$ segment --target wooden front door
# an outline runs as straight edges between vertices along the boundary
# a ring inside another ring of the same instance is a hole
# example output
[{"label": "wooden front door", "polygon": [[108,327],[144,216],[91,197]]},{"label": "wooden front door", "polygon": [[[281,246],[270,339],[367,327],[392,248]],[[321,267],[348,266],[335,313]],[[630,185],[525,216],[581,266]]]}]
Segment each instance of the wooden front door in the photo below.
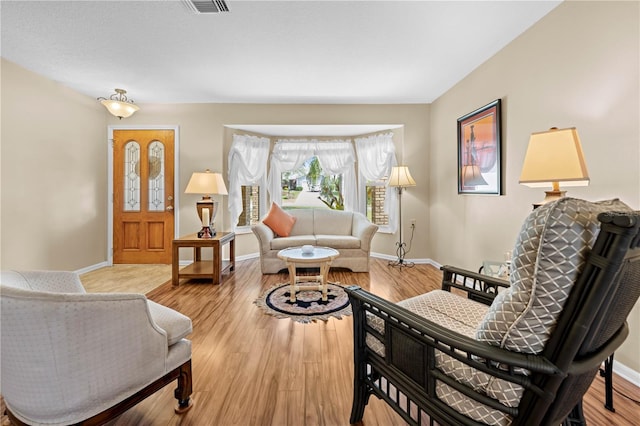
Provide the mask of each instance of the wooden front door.
[{"label": "wooden front door", "polygon": [[174,130],[113,130],[114,149],[113,172],[114,194],[113,221],[113,262],[117,264],[125,263],[136,264],[171,264],[171,247],[174,236]]}]

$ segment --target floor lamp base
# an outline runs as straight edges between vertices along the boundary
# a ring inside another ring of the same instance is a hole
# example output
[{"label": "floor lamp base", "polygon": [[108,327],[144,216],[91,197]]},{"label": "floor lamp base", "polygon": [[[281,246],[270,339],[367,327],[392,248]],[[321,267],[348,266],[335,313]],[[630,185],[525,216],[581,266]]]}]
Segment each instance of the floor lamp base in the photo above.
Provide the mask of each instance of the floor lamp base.
[{"label": "floor lamp base", "polygon": [[410,268],[415,266],[414,262],[405,261],[404,259],[399,259],[397,260],[388,262],[388,266],[403,268]]},{"label": "floor lamp base", "polygon": [[397,256],[397,260],[391,261],[388,262],[388,266],[403,268],[404,267],[410,268],[415,266],[414,262],[407,261],[405,260],[406,248],[405,250],[406,244],[402,242],[395,243],[398,247],[396,252]]}]

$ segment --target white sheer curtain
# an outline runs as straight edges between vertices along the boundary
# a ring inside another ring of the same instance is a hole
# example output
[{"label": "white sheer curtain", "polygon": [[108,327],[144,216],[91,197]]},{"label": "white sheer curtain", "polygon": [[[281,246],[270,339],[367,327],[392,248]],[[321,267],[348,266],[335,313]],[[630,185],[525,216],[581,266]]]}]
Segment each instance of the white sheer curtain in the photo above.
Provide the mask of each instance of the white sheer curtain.
[{"label": "white sheer curtain", "polygon": [[[235,231],[239,217],[243,210],[242,199],[242,191],[241,186],[248,186],[259,185],[262,190],[266,189],[267,181],[267,163],[270,151],[270,142],[268,138],[246,135],[233,134],[233,142],[228,157],[229,207],[231,228]],[[260,211],[266,213],[266,196],[260,196]]]},{"label": "white sheer curtain", "polygon": [[[383,179],[390,175],[392,167],[397,165],[392,133],[372,135],[368,137],[355,139],[359,173],[360,175],[360,194],[366,194],[366,183],[369,181],[375,181]],[[397,192],[394,188],[386,186],[384,211],[389,217],[389,231],[393,233],[397,228],[398,209],[397,196]],[[359,197],[358,211],[366,214],[366,195]]]},{"label": "white sheer curtain", "polygon": [[282,197],[281,176],[283,172],[301,167],[306,160],[314,155],[315,151],[315,143],[308,140],[278,140],[275,145],[272,153],[268,181],[269,194],[272,201],[280,205]]},{"label": "white sheer curtain", "polygon": [[357,211],[357,190],[355,170],[355,155],[352,143],[348,140],[334,140],[330,141],[317,141],[315,155],[317,156],[324,173],[335,175],[342,174],[342,193],[344,201],[344,208],[348,211]]},{"label": "white sheer curtain", "polygon": [[272,154],[268,183],[271,200],[279,202],[282,198],[281,176],[283,172],[301,167],[305,161],[316,155],[325,174],[343,175],[342,187],[345,209],[352,211],[357,207],[357,189],[355,171],[355,155],[352,143],[348,140],[341,140],[321,141],[314,139],[307,139],[291,140],[277,140]]}]

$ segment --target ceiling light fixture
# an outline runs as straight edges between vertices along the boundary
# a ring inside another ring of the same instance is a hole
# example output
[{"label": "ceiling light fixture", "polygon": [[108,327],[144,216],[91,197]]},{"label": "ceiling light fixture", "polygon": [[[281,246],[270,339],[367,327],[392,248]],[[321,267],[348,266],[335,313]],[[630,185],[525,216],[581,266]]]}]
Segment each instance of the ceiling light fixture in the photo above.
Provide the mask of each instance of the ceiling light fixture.
[{"label": "ceiling light fixture", "polygon": [[111,95],[109,99],[102,97],[97,98],[107,109],[112,114],[120,119],[129,117],[139,110],[139,107],[133,103],[134,101],[126,97],[126,90],[115,88],[116,93]]}]

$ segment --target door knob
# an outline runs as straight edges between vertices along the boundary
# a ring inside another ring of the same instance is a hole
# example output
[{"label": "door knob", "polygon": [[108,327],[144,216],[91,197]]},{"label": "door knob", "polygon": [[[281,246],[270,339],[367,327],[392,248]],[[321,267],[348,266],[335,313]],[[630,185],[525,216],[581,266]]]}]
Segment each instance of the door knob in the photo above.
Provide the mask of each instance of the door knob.
[{"label": "door knob", "polygon": [[174,207],[172,206],[167,206],[166,209],[168,211],[173,211],[174,209]]}]

